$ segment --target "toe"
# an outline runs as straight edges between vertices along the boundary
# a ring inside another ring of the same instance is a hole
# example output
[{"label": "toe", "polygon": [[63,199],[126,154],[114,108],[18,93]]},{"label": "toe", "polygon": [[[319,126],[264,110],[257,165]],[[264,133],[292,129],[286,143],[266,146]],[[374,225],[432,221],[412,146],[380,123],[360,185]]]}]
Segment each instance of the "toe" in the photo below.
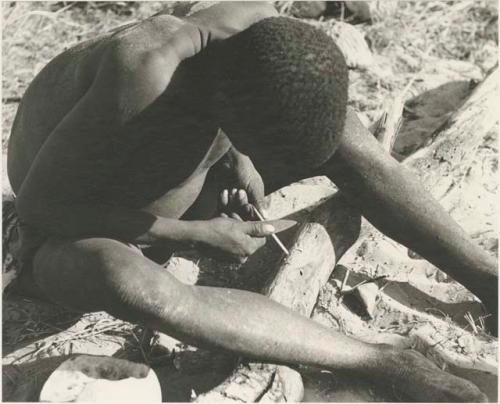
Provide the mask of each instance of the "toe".
[{"label": "toe", "polygon": [[238,200],[241,206],[247,205],[248,203],[248,197],[246,191],[242,189],[241,188],[238,192]]},{"label": "toe", "polygon": [[231,191],[230,202],[231,200],[231,202],[235,200],[238,190],[235,188],[234,187]]},{"label": "toe", "polygon": [[259,219],[255,216],[255,212],[253,206],[250,204],[245,204],[242,208],[242,213],[246,220],[257,220]]},{"label": "toe", "polygon": [[236,213],[234,212],[230,214],[230,217],[236,220],[243,221],[243,219]]},{"label": "toe", "polygon": [[220,202],[221,206],[225,208],[228,205],[229,201],[229,191],[226,189],[224,189],[220,194]]}]

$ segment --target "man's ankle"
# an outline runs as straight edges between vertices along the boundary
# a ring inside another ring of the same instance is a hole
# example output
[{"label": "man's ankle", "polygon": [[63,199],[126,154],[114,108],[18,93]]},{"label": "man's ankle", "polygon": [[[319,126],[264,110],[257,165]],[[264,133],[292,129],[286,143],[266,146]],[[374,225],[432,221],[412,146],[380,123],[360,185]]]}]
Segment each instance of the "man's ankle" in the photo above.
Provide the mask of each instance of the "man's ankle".
[{"label": "man's ankle", "polygon": [[371,378],[385,377],[394,374],[401,365],[402,364],[401,357],[402,350],[386,344],[371,344],[370,354],[365,356],[359,367],[356,371],[362,375]]}]

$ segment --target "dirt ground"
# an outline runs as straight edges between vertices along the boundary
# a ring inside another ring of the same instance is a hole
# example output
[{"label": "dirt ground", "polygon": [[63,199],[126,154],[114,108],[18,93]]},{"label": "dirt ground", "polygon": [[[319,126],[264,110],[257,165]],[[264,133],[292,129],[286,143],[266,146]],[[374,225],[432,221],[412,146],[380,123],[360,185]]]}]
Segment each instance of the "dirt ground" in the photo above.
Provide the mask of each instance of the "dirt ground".
[{"label": "dirt ground", "polygon": [[[441,125],[497,63],[498,33],[498,6],[495,0],[450,1],[415,1],[387,2],[396,5],[389,11],[380,8],[370,22],[360,22],[339,3],[332,14],[314,22],[326,25],[341,20],[354,26],[365,38],[372,56],[371,63],[350,69],[349,104],[357,110],[365,123],[370,126],[379,118],[386,102],[404,93],[407,99],[451,82],[461,83],[449,88],[446,96],[437,97],[436,105],[419,109],[418,99],[407,109],[398,150],[409,153],[427,143],[430,134]],[[460,374],[477,383],[492,398],[497,396],[496,376],[492,376],[491,367],[496,367],[496,342],[483,332],[479,322],[473,340],[460,336],[470,334],[472,326],[463,316],[468,313],[477,320],[477,304],[464,289],[405,249],[379,241],[372,228],[364,223],[363,237],[342,260],[345,267],[362,269],[349,277],[350,286],[369,276],[390,274],[390,284],[384,286],[384,295],[377,298],[375,314],[369,317],[364,313],[348,325],[331,320],[333,314],[345,319],[346,312],[340,312],[334,297],[345,272],[340,268],[321,292],[313,319],[351,334],[362,333],[369,341],[379,337],[382,342],[415,347],[430,337],[423,325],[440,327],[436,343],[485,365],[481,371],[449,367],[450,371]],[[143,19],[165,7],[174,7],[172,2],[18,2],[2,2],[2,147],[4,168],[10,129],[21,97],[34,76],[56,55],[75,44],[132,21]],[[44,360],[51,369],[55,357],[79,351],[79,346],[94,344],[91,352],[127,358],[144,358],[143,345],[150,337],[147,331],[102,314],[83,315],[49,307],[45,311],[36,303],[12,296],[3,297],[3,337],[4,389],[12,400],[26,400],[34,397],[36,388],[26,380],[34,375],[43,381],[43,376],[33,364],[34,359]],[[493,136],[481,143],[472,171],[471,182],[465,192],[483,197],[473,208],[479,213],[473,218],[467,210],[456,218],[490,254],[498,254],[495,201],[497,190],[497,137]],[[391,392],[379,391],[367,381],[353,381],[339,375],[333,382],[322,374],[307,371],[302,374],[306,385],[306,398],[310,401],[393,401],[399,398]],[[335,189],[321,178],[294,188],[281,206],[277,201],[274,210],[282,213],[313,202]],[[3,196],[11,193],[4,169],[1,177]],[[292,2],[275,2],[284,13],[292,13]],[[405,133],[415,134],[415,124],[422,133],[408,140]],[[187,388],[171,399],[187,398]],[[41,339],[55,334],[54,339],[40,343]],[[29,385],[32,392],[21,392]],[[411,270],[415,277],[408,281]],[[445,366],[437,356],[435,361]],[[444,100],[455,100],[447,105]]]}]

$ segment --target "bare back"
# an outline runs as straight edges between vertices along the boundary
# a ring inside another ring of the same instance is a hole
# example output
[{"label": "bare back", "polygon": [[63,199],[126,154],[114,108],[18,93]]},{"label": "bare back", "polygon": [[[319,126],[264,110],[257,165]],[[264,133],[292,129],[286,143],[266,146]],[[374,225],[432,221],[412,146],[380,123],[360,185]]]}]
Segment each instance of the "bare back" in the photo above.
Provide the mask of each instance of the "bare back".
[{"label": "bare back", "polygon": [[207,152],[217,132],[217,126],[208,113],[210,86],[203,64],[191,62],[211,41],[223,40],[243,30],[255,22],[277,13],[270,4],[259,2],[222,2],[207,9],[195,12],[183,19],[161,14],[76,46],[57,57],[44,68],[26,91],[15,119],[8,150],[8,174],[13,190],[18,195],[28,176],[31,188],[70,204],[85,198],[86,202],[119,205],[137,208],[144,207],[187,179]]},{"label": "bare back", "polygon": [[9,141],[8,160],[8,174],[13,190],[17,193],[32,164],[38,152],[50,134],[86,93],[92,84],[103,55],[110,46],[114,46],[117,42],[124,41],[135,44],[139,49],[143,50],[147,47],[158,46],[158,42],[167,40],[169,31],[178,26],[182,22],[174,17],[160,15],[149,19],[139,24],[131,24],[115,31],[77,45],[54,58],[36,77],[27,89],[17,112]]}]

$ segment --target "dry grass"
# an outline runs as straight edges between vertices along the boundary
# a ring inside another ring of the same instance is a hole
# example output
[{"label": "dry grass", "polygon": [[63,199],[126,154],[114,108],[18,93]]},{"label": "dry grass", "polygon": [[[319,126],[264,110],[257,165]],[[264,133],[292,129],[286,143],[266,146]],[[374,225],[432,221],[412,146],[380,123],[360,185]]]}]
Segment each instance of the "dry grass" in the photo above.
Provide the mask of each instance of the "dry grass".
[{"label": "dry grass", "polygon": [[351,88],[351,102],[358,110],[366,112],[371,122],[379,115],[382,101],[399,96],[408,84],[412,82],[409,93],[415,94],[420,91],[412,87],[417,87],[420,75],[434,63],[435,58],[450,59],[465,61],[477,66],[485,73],[497,63],[497,46],[496,42],[498,27],[496,20],[498,13],[496,2],[490,1],[460,1],[454,2],[432,1],[411,2],[401,1],[393,14],[369,24],[361,24],[357,26],[365,33],[380,66],[379,72],[353,73]]},{"label": "dry grass", "polygon": [[495,47],[494,42],[497,36],[497,26],[491,24],[498,16],[497,5],[495,1],[483,0],[481,1],[468,1],[446,2],[442,1],[400,2],[395,14],[390,18],[379,21],[367,28],[366,32],[372,43],[373,48],[377,53],[399,56],[394,62],[404,63],[400,68],[416,71],[419,67],[418,61],[425,62],[425,55],[451,59],[466,60],[479,66],[486,70],[491,68],[491,59],[492,54],[488,53],[488,47]]}]

